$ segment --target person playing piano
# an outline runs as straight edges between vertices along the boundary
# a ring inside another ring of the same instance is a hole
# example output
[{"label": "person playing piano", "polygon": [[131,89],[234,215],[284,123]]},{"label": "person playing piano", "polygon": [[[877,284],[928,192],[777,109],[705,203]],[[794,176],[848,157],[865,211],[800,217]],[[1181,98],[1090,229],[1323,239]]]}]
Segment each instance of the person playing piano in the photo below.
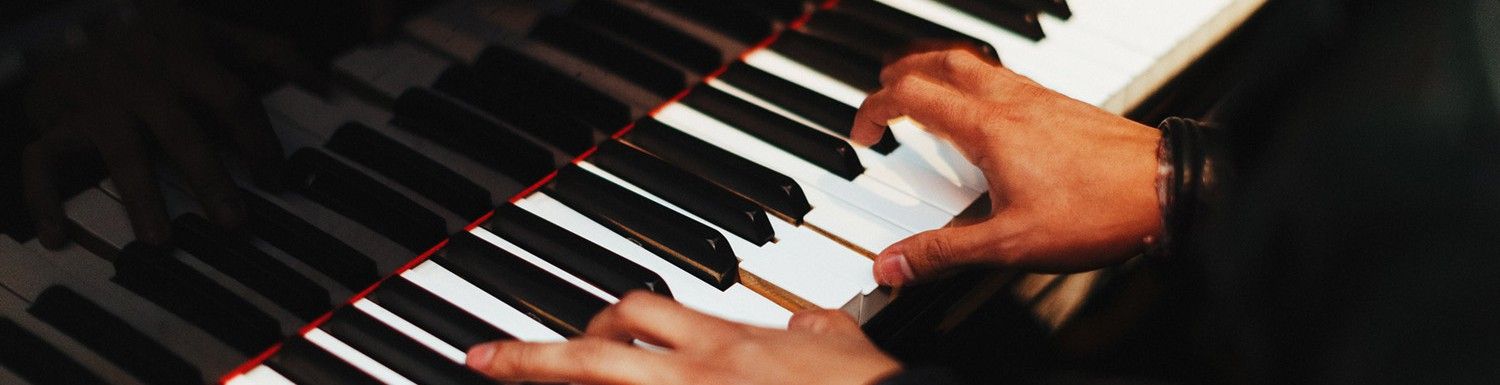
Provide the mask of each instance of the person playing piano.
[{"label": "person playing piano", "polygon": [[[993,213],[981,223],[920,233],[881,252],[873,270],[878,281],[891,286],[914,285],[964,265],[988,265],[1047,272],[1083,271],[1118,263],[1142,252],[1161,262],[1194,265],[1211,310],[1198,350],[1223,364],[1197,383],[1491,383],[1500,376],[1500,307],[1495,306],[1500,284],[1500,104],[1500,5],[1493,1],[1425,2],[1317,1],[1284,6],[1267,19],[1280,28],[1252,34],[1252,55],[1231,96],[1205,122],[1171,118],[1156,128],[1141,125],[1054,92],[964,49],[921,52],[891,62],[880,75],[883,87],[861,106],[853,131],[856,142],[875,143],[890,120],[907,116],[956,145],[988,177]],[[934,384],[951,381],[929,368],[906,368],[871,345],[852,318],[834,310],[797,313],[786,332],[741,325],[697,313],[664,298],[633,293],[592,320],[585,338],[554,344],[503,342],[480,345],[469,352],[468,365],[495,378],[604,384]],[[632,339],[663,347],[659,350],[634,347]]]}]

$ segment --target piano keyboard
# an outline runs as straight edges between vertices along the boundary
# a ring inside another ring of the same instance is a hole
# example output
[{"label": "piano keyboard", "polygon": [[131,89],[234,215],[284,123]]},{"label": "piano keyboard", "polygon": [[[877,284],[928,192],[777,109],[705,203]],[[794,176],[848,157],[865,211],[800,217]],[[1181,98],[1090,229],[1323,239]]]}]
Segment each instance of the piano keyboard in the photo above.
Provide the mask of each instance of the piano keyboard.
[{"label": "piano keyboard", "polygon": [[[0,383],[479,384],[488,382],[461,366],[468,347],[489,340],[557,341],[580,334],[592,315],[630,290],[650,290],[717,317],[780,328],[797,308],[840,308],[866,321],[892,299],[871,278],[871,257],[893,241],[946,224],[980,199],[987,189],[981,174],[949,146],[911,124],[897,124],[883,143],[866,148],[848,142],[848,123],[865,96],[878,87],[879,59],[907,42],[932,39],[974,41],[1016,71],[1069,96],[1119,113],[1134,106],[1250,15],[1264,0],[841,0],[816,4],[795,0],[746,0],[731,2],[580,0],[568,6],[538,7],[513,1],[457,1],[407,23],[404,41],[352,50],[333,63],[349,87],[322,97],[290,86],[264,97],[291,166],[288,191],[272,193],[242,184],[250,214],[248,238],[215,231],[172,177],[162,183],[172,211],[176,247],[155,248],[135,243],[113,186],[107,181],[68,200],[67,213],[82,240],[57,252],[0,236],[1,332],[30,356],[4,358]],[[1027,276],[1017,288],[1029,297],[1082,295],[1089,276]],[[1056,325],[1074,308],[1050,299],[1041,316]]]}]

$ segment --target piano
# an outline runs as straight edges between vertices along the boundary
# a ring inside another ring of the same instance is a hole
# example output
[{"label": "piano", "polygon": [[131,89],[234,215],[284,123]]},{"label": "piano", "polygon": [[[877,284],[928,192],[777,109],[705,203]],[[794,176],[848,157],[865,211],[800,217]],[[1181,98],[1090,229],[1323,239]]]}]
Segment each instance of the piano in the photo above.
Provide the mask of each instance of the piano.
[{"label": "piano", "polygon": [[[31,240],[0,236],[0,332],[5,338],[0,384],[488,384],[462,365],[467,347],[489,340],[559,341],[579,334],[593,314],[631,290],[651,290],[718,317],[781,328],[796,309],[840,308],[863,322],[878,323],[911,298],[879,288],[870,275],[873,255],[895,240],[986,211],[984,177],[949,146],[910,123],[895,124],[884,142],[866,148],[847,141],[849,122],[865,95],[877,89],[881,60],[915,41],[970,42],[1015,71],[1079,100],[1122,114],[1141,105],[1256,12],[1265,0],[746,0],[707,2],[672,0],[457,0],[405,21],[401,39],[357,47],[332,61],[340,85],[323,95],[287,85],[262,99],[288,156],[288,189],[271,193],[241,182],[249,213],[248,234],[228,234],[209,224],[176,178],[162,178],[173,218],[175,244],[159,248],[135,242],[115,188],[107,179],[66,200],[76,243],[51,251]],[[1096,277],[1007,274],[1008,287],[1046,324],[1057,328],[1075,312]]]}]

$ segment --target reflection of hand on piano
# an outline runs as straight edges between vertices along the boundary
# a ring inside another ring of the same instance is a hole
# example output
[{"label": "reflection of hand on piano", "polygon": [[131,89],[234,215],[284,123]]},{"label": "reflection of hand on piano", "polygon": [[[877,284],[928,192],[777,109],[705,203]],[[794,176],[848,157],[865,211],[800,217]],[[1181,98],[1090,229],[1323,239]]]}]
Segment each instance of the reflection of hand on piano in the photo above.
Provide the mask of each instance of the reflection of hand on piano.
[{"label": "reflection of hand on piano", "polygon": [[[690,384],[713,383],[755,384],[869,384],[900,368],[896,361],[880,352],[864,335],[855,320],[846,313],[835,310],[805,311],[792,317],[786,330],[768,329],[730,322],[694,311],[668,298],[644,293],[633,293],[602,312],[590,323],[586,336],[563,343],[498,342],[478,345],[467,355],[467,364],[475,370],[498,379],[578,383],[639,384]],[[666,348],[663,353],[631,345],[635,339]]]},{"label": "reflection of hand on piano", "polygon": [[993,214],[982,223],[921,232],[886,249],[876,261],[875,272],[881,283],[898,286],[959,265],[986,264],[1052,271],[1079,271],[1101,267],[1132,255],[1142,248],[1142,239],[1158,232],[1162,228],[1153,185],[1157,131],[1057,93],[1003,67],[996,66],[965,49],[917,53],[893,62],[880,73],[885,88],[867,98],[857,115],[851,138],[860,143],[876,143],[887,127],[909,119],[925,123],[924,129],[948,140],[984,172],[990,188]]},{"label": "reflection of hand on piano", "polygon": [[[245,217],[235,186],[212,144],[219,136],[232,143],[260,181],[272,182],[282,155],[264,112],[245,83],[222,64],[213,59],[212,41],[222,40],[212,22],[182,10],[148,8],[137,20],[107,27],[106,36],[40,72],[27,93],[26,108],[39,139],[27,146],[25,161],[25,201],[38,224],[39,238],[49,247],[60,247],[64,241],[64,215],[55,184],[57,168],[77,164],[89,152],[97,152],[123,198],[137,238],[152,244],[163,244],[170,238],[167,209],[155,181],[152,144],[159,148],[180,171],[210,218],[222,227],[235,228]],[[200,109],[209,120],[194,119]]]}]

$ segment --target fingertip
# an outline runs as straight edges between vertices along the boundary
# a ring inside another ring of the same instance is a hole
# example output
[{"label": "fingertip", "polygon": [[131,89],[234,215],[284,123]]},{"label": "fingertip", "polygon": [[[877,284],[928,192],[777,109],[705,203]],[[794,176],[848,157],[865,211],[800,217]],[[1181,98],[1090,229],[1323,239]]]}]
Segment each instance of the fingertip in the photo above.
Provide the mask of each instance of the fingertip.
[{"label": "fingertip", "polygon": [[874,264],[874,272],[877,282],[884,286],[899,287],[906,285],[915,279],[913,271],[906,256],[898,252],[893,253],[883,253],[877,259]]},{"label": "fingertip", "polygon": [[473,346],[468,352],[465,361],[466,366],[478,371],[485,371],[493,360],[497,348],[495,343],[484,343]]}]

